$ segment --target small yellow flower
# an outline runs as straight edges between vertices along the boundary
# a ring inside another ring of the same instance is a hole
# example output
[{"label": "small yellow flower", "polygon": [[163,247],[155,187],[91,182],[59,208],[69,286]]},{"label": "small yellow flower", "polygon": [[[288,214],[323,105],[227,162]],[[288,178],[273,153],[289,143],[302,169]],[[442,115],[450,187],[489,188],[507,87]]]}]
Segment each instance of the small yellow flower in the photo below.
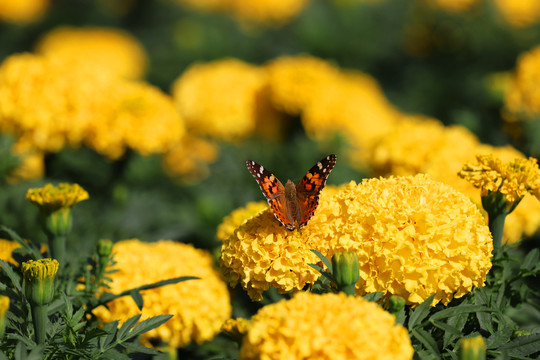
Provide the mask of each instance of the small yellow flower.
[{"label": "small yellow flower", "polygon": [[318,295],[310,293],[299,293],[290,300],[285,300],[263,307],[252,319],[240,350],[240,360],[257,359],[389,359],[401,360],[412,359],[413,351],[407,331],[403,326],[395,324],[395,317],[375,304],[358,297],[349,297],[342,293]]},{"label": "small yellow flower", "polygon": [[20,245],[16,242],[11,240],[1,239],[0,240],[0,259],[12,264],[17,265],[19,264],[13,259],[12,254],[13,250],[14,250],[20,247]]},{"label": "small yellow flower", "polygon": [[9,297],[2,295],[0,295],[0,317],[4,317],[5,315],[5,314],[9,308],[10,301]]},{"label": "small yellow flower", "polygon": [[226,320],[222,326],[221,330],[225,332],[235,340],[240,342],[244,336],[247,332],[249,327],[250,321],[246,319],[241,318],[231,319]]},{"label": "small yellow flower", "polygon": [[253,216],[254,216],[263,210],[268,208],[268,203],[265,201],[261,201],[257,202],[249,202],[243,207],[236,209],[223,219],[222,223],[218,227],[216,236],[219,241],[223,241],[233,234],[235,229],[237,228],[247,220]]},{"label": "small yellow flower", "polygon": [[22,271],[25,282],[25,295],[28,300],[34,304],[41,305],[48,304],[52,301],[54,294],[54,279],[57,273],[59,265],[59,262],[55,259],[45,258],[47,259],[33,260],[22,263]]},{"label": "small yellow flower", "polygon": [[57,187],[51,184],[47,184],[41,188],[32,188],[27,191],[26,199],[46,212],[53,211],[63,208],[70,208],[78,202],[88,199],[89,197],[88,193],[78,184],[60,183]]},{"label": "small yellow flower", "polygon": [[540,171],[537,163],[537,159],[533,158],[525,159],[516,159],[510,162],[506,163],[490,154],[490,155],[477,155],[477,163],[469,163],[464,165],[463,169],[459,172],[459,176],[465,179],[482,191],[482,196],[486,195],[490,192],[499,192],[503,194],[508,203],[513,203],[520,200],[524,196],[529,193],[540,199]]},{"label": "small yellow flower", "polygon": [[503,17],[506,22],[512,26],[517,27],[526,27],[537,23],[540,19],[540,2],[533,0],[522,0],[518,1],[512,0],[493,0],[494,3],[497,9]]},{"label": "small yellow flower", "polygon": [[36,21],[43,16],[49,6],[50,0],[2,0],[0,3],[0,19],[8,22],[19,23],[28,23]]},{"label": "small yellow flower", "polygon": [[[113,280],[107,292],[118,293],[139,286],[181,276],[197,276],[198,280],[190,280],[172,285],[141,291],[144,301],[141,320],[161,314],[171,314],[175,316],[158,328],[143,335],[143,341],[148,344],[153,340],[159,340],[167,343],[172,347],[181,347],[192,342],[201,343],[212,339],[220,330],[222,325],[231,316],[231,306],[227,287],[214,267],[214,260],[210,254],[187,244],[164,240],[153,243],[145,243],[134,239],[117,242],[113,249],[116,272],[109,275]],[[140,312],[132,298],[128,296],[110,301],[106,307],[99,307],[93,311],[100,321],[107,323],[116,320],[124,321]]]},{"label": "small yellow flower", "polygon": [[467,338],[461,339],[459,343],[459,360],[485,360],[486,356],[486,345],[484,340],[482,336],[475,336],[477,337]]}]

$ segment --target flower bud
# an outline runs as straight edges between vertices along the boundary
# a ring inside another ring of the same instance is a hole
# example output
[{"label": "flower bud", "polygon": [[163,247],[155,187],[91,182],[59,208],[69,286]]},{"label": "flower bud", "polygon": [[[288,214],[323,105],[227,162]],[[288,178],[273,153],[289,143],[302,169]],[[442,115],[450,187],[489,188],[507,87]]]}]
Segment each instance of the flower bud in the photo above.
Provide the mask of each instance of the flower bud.
[{"label": "flower bud", "polygon": [[113,247],[113,243],[111,240],[105,239],[99,239],[97,245],[97,252],[101,259],[102,258],[107,258],[111,255]]},{"label": "flower bud", "polygon": [[481,336],[478,336],[470,338],[464,338],[460,340],[459,353],[459,360],[485,360],[486,356],[486,348],[484,340]]},{"label": "flower bud", "polygon": [[6,296],[2,295],[0,295],[0,338],[1,340],[3,336],[5,331],[5,316],[7,311],[8,311],[10,303],[10,298]]},{"label": "flower bud", "polygon": [[359,279],[359,266],[358,255],[353,251],[345,251],[347,252],[337,253],[332,257],[333,274],[338,290],[345,292],[348,295],[355,295],[355,285]]},{"label": "flower bud", "polygon": [[23,276],[25,280],[25,295],[31,304],[40,305],[44,305],[48,304],[52,301],[54,294],[54,279],[58,270],[59,262],[54,259],[41,259],[36,261],[33,260],[22,263],[22,268]]},{"label": "flower bud", "polygon": [[403,297],[396,295],[391,295],[388,301],[388,311],[394,315],[397,316],[397,315],[404,307],[406,303],[406,301]]}]

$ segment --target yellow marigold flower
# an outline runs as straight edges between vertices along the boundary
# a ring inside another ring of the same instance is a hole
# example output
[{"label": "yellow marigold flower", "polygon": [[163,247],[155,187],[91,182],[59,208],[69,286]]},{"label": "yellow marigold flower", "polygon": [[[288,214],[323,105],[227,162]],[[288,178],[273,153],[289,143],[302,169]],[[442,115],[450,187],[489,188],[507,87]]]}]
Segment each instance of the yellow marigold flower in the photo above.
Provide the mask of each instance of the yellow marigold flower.
[{"label": "yellow marigold flower", "polygon": [[[342,72],[341,76],[336,76],[333,83],[323,88],[310,90],[310,94],[317,94],[316,90],[321,90],[318,94],[316,100],[308,102],[304,109],[301,120],[307,135],[318,141],[327,141],[337,134],[343,136],[350,145],[350,156],[353,160],[354,167],[362,167],[370,157],[370,151],[373,145],[379,138],[392,130],[399,117],[399,113],[388,101],[376,80],[368,75],[356,72]],[[377,117],[376,123],[372,120]]]},{"label": "yellow marigold flower", "polygon": [[12,150],[12,154],[18,156],[20,159],[20,163],[9,175],[7,179],[9,183],[15,183],[27,180],[31,180],[41,178],[45,171],[44,156],[43,152],[33,149],[31,145],[20,141],[13,145]]},{"label": "yellow marigold flower", "polygon": [[237,209],[233,211],[227,216],[223,219],[222,223],[218,227],[216,236],[219,241],[223,241],[233,234],[235,229],[237,228],[250,218],[263,210],[268,208],[268,203],[265,201],[259,201],[257,202],[250,202],[246,204],[246,206]]},{"label": "yellow marigold flower", "polygon": [[305,55],[297,56],[284,56],[273,60],[266,65],[270,90],[270,96],[273,104],[279,109],[285,112],[295,115],[301,113],[310,102],[324,99],[320,95],[327,91],[331,91],[334,86],[338,83],[341,75],[339,69],[326,61],[313,57]]},{"label": "yellow marigold flower", "polygon": [[37,53],[56,58],[70,66],[74,64],[91,67],[93,72],[109,72],[114,75],[132,79],[137,79],[143,76],[148,62],[147,55],[139,42],[130,34],[119,29],[90,27],[86,28],[80,28],[61,26],[47,33],[36,46]]},{"label": "yellow marigold flower", "polygon": [[[109,291],[117,293],[142,285],[181,276],[195,276],[200,278],[158,288],[141,291],[144,301],[141,319],[162,314],[171,314],[175,316],[158,328],[143,335],[143,340],[147,342],[152,339],[158,339],[167,343],[172,347],[180,347],[192,342],[202,343],[211,339],[220,331],[222,324],[231,316],[231,307],[227,288],[213,264],[214,260],[211,255],[190,245],[171,241],[161,241],[154,243],[145,243],[134,239],[117,242],[113,249],[117,272],[110,275],[113,280]],[[104,307],[97,308],[94,312],[100,320],[106,323],[115,320],[124,321],[140,312],[130,296],[117,299],[108,303],[108,310]]]},{"label": "yellow marigold flower", "polygon": [[538,168],[537,159],[532,158],[526,159],[516,159],[507,163],[490,155],[477,155],[477,164],[467,163],[459,173],[460,176],[468,181],[476,187],[481,189],[483,196],[490,192],[499,192],[504,194],[505,198],[508,203],[513,203],[522,198],[525,194],[529,193],[540,199],[540,169]]},{"label": "yellow marigold flower", "polygon": [[494,3],[497,9],[503,17],[506,22],[511,25],[517,27],[523,27],[532,25],[536,23],[540,20],[540,2],[533,0],[522,0],[518,1],[512,0],[494,0]]},{"label": "yellow marigold flower", "polygon": [[20,245],[16,242],[11,240],[1,239],[0,240],[0,259],[1,259],[9,263],[16,265],[18,265],[18,263],[13,259],[12,254],[13,250],[14,250],[20,247]]},{"label": "yellow marigold flower", "polygon": [[60,183],[57,187],[51,184],[47,184],[40,188],[30,188],[27,192],[26,199],[38,207],[49,209],[52,211],[62,208],[67,208],[71,207],[78,202],[88,199],[89,195],[79,184]]},{"label": "yellow marigold flower", "polygon": [[261,300],[263,292],[271,286],[282,292],[297,291],[315,282],[319,274],[307,264],[320,262],[309,249],[317,250],[330,259],[335,252],[357,251],[360,263],[360,279],[357,285],[357,295],[380,291],[401,296],[410,304],[418,304],[436,292],[435,303],[440,301],[446,304],[454,297],[460,297],[469,292],[473,286],[482,287],[491,264],[492,239],[488,228],[478,208],[464,195],[444,184],[436,182],[423,175],[412,177],[397,177],[367,180],[358,186],[353,182],[338,189],[323,189],[317,211],[307,226],[300,231],[288,231],[276,222],[270,210],[264,211],[245,222],[223,243],[220,261],[224,273],[231,285],[241,284],[253,300]]},{"label": "yellow marigold flower", "polygon": [[0,3],[0,19],[8,22],[21,23],[26,23],[33,22],[41,18],[49,6],[49,0],[2,0]]},{"label": "yellow marigold flower", "polygon": [[255,1],[233,0],[224,0],[225,6],[229,9],[233,16],[242,21],[253,23],[282,24],[288,22],[302,11],[309,1],[307,0],[263,0]]},{"label": "yellow marigold flower", "polygon": [[240,351],[240,359],[335,359],[412,359],[413,351],[407,330],[403,326],[395,324],[395,317],[378,306],[361,298],[349,297],[344,294],[330,294],[318,295],[310,293],[299,293],[290,300],[285,300],[263,307],[252,319]]},{"label": "yellow marigold flower", "polygon": [[10,301],[9,297],[2,295],[0,295],[0,317],[4,317],[5,315],[5,314],[9,308]]},{"label": "yellow marigold flower", "polygon": [[267,93],[267,76],[263,70],[255,66],[233,59],[226,59],[203,64],[194,64],[183,73],[175,82],[172,90],[175,103],[186,122],[188,129],[194,133],[228,141],[239,139],[251,135],[256,129],[257,121],[274,123],[278,121],[279,115],[271,106]]},{"label": "yellow marigold flower", "polygon": [[425,0],[430,4],[450,12],[454,12],[457,13],[465,11],[471,9],[473,5],[474,5],[480,2],[479,0]]},{"label": "yellow marigold flower", "polygon": [[159,153],[164,153],[180,140],[185,132],[184,124],[170,97],[157,88],[146,83],[126,82],[120,82],[114,87],[109,87],[106,91],[106,95],[100,98],[100,111],[96,120],[87,125],[85,143],[110,159],[116,159],[122,156],[127,149],[132,149],[143,155]]},{"label": "yellow marigold flower", "polygon": [[521,55],[518,59],[514,75],[509,82],[505,96],[505,119],[510,122],[518,120],[523,120],[528,121],[536,119],[540,113],[540,90],[537,85],[540,80],[540,46],[538,46]]},{"label": "yellow marigold flower", "polygon": [[247,333],[250,321],[246,319],[241,318],[231,319],[227,319],[223,325],[221,330],[225,332],[235,340],[240,342],[246,333]]},{"label": "yellow marigold flower", "polygon": [[218,156],[218,148],[213,142],[197,137],[188,135],[183,137],[179,142],[171,146],[169,150],[163,154],[162,161],[163,167],[169,175],[184,183],[192,183],[207,177],[209,173],[208,165],[216,160]]}]

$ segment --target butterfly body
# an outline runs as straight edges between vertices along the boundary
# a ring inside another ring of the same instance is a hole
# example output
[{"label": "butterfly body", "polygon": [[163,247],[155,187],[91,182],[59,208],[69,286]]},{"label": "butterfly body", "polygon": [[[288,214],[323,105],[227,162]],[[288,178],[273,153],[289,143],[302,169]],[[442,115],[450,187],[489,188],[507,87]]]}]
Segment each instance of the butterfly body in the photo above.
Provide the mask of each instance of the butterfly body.
[{"label": "butterfly body", "polygon": [[254,176],[274,213],[275,218],[284,226],[289,230],[300,229],[306,225],[314,214],[319,202],[320,191],[324,188],[329,174],[335,165],[336,160],[336,156],[332,154],[326,157],[313,166],[305,175],[296,186],[290,179],[284,185],[270,172],[260,165],[253,161],[247,161],[246,164],[250,173]]}]

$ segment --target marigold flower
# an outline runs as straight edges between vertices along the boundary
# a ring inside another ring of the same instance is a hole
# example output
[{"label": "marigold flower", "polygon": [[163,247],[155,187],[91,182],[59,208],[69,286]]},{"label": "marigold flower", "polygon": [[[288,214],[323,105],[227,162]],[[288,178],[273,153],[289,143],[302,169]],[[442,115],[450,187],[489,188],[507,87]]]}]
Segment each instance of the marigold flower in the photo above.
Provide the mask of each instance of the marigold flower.
[{"label": "marigold flower", "polygon": [[10,303],[10,299],[8,296],[0,295],[0,340],[2,339],[5,332],[5,328],[6,322],[5,323],[6,316],[5,316],[7,311],[8,311]]},{"label": "marigold flower", "polygon": [[12,264],[17,265],[19,264],[14,260],[14,259],[12,255],[13,250],[14,250],[20,247],[20,245],[16,242],[11,240],[1,239],[0,240],[0,259]]},{"label": "marigold flower", "polygon": [[533,0],[522,0],[518,1],[512,0],[493,0],[494,3],[497,9],[507,23],[515,27],[523,27],[532,25],[536,23],[540,20],[540,2]]},{"label": "marigold flower", "polygon": [[251,202],[247,203],[244,207],[239,208],[233,211],[227,216],[223,219],[222,223],[218,227],[216,236],[219,241],[223,241],[233,234],[235,229],[237,228],[247,220],[253,216],[257,214],[263,210],[268,208],[268,203],[265,201],[259,201],[257,202]]},{"label": "marigold flower", "polygon": [[469,338],[464,338],[460,340],[459,345],[459,350],[458,354],[459,356],[459,360],[485,360],[486,356],[486,345],[483,337],[479,335],[475,337]]},{"label": "marigold flower", "polygon": [[139,42],[130,34],[119,29],[94,27],[80,28],[61,26],[47,33],[39,42],[36,47],[36,52],[48,56],[53,57],[72,66],[88,66],[95,72],[109,72],[114,75],[131,79],[137,79],[143,76],[148,61],[146,53]]},{"label": "marigold flower", "polygon": [[537,163],[537,159],[533,158],[525,159],[516,159],[510,162],[506,163],[490,154],[488,155],[477,155],[477,164],[469,163],[464,165],[463,169],[459,172],[459,176],[467,180],[476,187],[481,189],[484,197],[489,192],[499,192],[504,194],[505,198],[508,203],[513,203],[520,200],[525,194],[529,193],[540,199],[540,171]]},{"label": "marigold flower", "polygon": [[240,351],[240,359],[310,359],[412,359],[413,351],[407,331],[403,326],[395,324],[395,317],[375,304],[358,297],[349,297],[342,293],[318,295],[310,293],[299,293],[290,300],[285,300],[263,307],[252,319]]},{"label": "marigold flower", "polygon": [[187,135],[182,138],[178,143],[171,145],[170,149],[165,152],[162,157],[162,163],[164,168],[168,174],[184,183],[192,183],[203,179],[209,175],[209,170],[208,165],[216,160],[218,156],[218,148],[214,143],[203,138]]},{"label": "marigold flower", "polygon": [[174,82],[172,92],[176,106],[185,120],[188,129],[195,134],[204,135],[223,140],[230,141],[250,136],[256,129],[257,121],[278,124],[279,115],[276,110],[272,108],[267,93],[267,76],[263,70],[255,66],[233,59],[226,59],[204,64],[200,63],[191,66]]},{"label": "marigold flower", "polygon": [[16,23],[28,23],[36,21],[43,16],[49,6],[49,0],[2,0],[0,3],[0,19],[6,21]]},{"label": "marigold flower", "polygon": [[225,332],[235,340],[241,342],[241,341],[247,332],[249,327],[250,321],[246,319],[241,318],[231,319],[227,319],[223,325],[221,330]]},{"label": "marigold flower", "polygon": [[40,188],[30,188],[27,192],[26,198],[27,200],[45,211],[54,211],[63,208],[69,208],[81,201],[88,199],[89,197],[88,193],[78,184],[61,183],[56,186],[52,184],[47,184]]},{"label": "marigold flower", "polygon": [[43,305],[49,304],[52,300],[54,295],[54,279],[58,271],[59,263],[56,259],[44,258],[46,259],[32,260],[22,263],[22,273],[25,280],[25,296],[32,304]]},{"label": "marigold flower", "polygon": [[[113,280],[108,291],[118,293],[134,287],[180,276],[195,276],[200,278],[158,288],[141,291],[144,301],[141,319],[163,314],[174,314],[173,318],[158,328],[143,335],[143,341],[148,342],[152,339],[158,339],[167,343],[172,347],[180,347],[192,342],[202,343],[211,339],[220,331],[222,324],[231,316],[231,307],[227,288],[213,266],[213,259],[211,255],[190,245],[171,241],[161,241],[154,243],[145,243],[134,239],[117,242],[113,250],[117,272],[109,274]],[[115,320],[124,321],[140,312],[132,298],[128,296],[113,300],[107,304],[108,309],[101,307],[94,310],[98,318],[105,323]]]},{"label": "marigold flower", "polygon": [[253,300],[261,300],[263,292],[271,286],[282,292],[297,291],[315,282],[319,274],[307,264],[320,262],[309,249],[317,250],[330,259],[335,252],[354,251],[358,252],[360,267],[360,279],[357,285],[357,295],[380,291],[404,297],[409,304],[418,304],[436,292],[435,304],[440,301],[446,304],[454,297],[461,297],[475,286],[482,287],[491,264],[492,239],[488,228],[478,208],[464,195],[444,184],[436,182],[423,175],[366,180],[359,186],[353,182],[338,189],[324,189],[321,194],[319,207],[308,225],[300,231],[288,231],[276,222],[270,210],[264,211],[246,221],[223,243],[220,261],[224,274],[231,285],[241,284]]},{"label": "marigold flower", "polygon": [[12,153],[20,158],[20,164],[13,170],[9,173],[7,180],[11,183],[15,183],[26,180],[31,180],[41,178],[45,172],[44,155],[43,151],[36,150],[29,144],[19,141],[12,146]]}]

